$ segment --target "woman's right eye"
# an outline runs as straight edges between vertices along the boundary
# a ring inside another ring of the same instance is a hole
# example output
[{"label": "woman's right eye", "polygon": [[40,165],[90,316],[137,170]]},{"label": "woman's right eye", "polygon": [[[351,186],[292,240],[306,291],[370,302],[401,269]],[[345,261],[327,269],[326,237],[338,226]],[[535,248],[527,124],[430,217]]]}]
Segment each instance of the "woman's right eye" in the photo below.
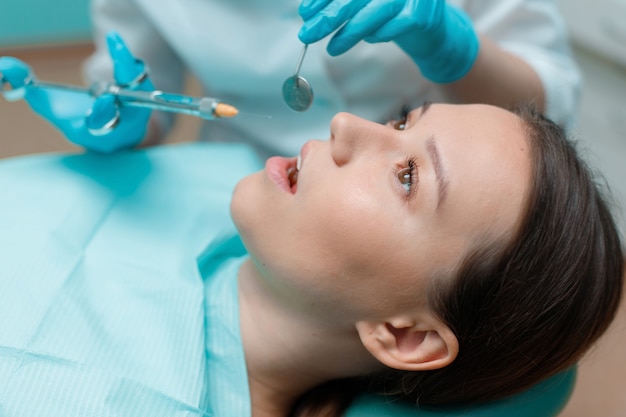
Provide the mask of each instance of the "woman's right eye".
[{"label": "woman's right eye", "polygon": [[411,157],[407,159],[405,168],[399,170],[396,175],[397,175],[398,180],[404,189],[406,197],[409,198],[415,193],[418,181],[417,163],[415,157]]},{"label": "woman's right eye", "polygon": [[411,189],[412,179],[412,168],[405,168],[401,170],[400,170],[397,175],[401,185],[402,185],[407,193],[409,193]]}]

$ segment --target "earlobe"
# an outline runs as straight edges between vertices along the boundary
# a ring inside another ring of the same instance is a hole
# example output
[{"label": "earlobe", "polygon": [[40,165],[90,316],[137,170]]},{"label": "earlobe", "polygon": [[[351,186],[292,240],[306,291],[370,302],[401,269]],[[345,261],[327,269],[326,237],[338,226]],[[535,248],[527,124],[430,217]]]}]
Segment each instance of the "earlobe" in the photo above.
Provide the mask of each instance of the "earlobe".
[{"label": "earlobe", "polygon": [[397,318],[383,322],[359,322],[356,326],[362,342],[368,351],[379,361],[390,368],[412,371],[421,371],[437,369],[448,365],[455,359],[458,353],[458,342],[455,336],[447,326],[438,320],[415,321],[404,318]]}]

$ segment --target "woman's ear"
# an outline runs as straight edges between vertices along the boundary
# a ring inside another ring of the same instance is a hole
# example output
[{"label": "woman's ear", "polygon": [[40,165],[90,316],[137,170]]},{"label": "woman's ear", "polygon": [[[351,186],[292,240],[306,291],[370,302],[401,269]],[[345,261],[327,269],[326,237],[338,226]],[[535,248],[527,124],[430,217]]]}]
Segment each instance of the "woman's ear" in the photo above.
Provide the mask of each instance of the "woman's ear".
[{"label": "woman's ear", "polygon": [[421,320],[410,319],[406,317],[399,317],[388,321],[380,322],[363,321],[356,324],[356,328],[363,344],[370,353],[381,363],[391,368],[410,371],[421,371],[437,369],[447,366],[455,359],[458,353],[458,342],[456,337],[446,324],[431,317]]}]

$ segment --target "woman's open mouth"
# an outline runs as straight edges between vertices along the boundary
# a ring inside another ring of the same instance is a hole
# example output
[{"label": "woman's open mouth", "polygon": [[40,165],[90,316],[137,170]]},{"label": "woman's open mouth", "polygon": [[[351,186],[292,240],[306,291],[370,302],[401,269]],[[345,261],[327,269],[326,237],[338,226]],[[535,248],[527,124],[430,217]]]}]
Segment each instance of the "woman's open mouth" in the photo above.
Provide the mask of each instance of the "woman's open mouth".
[{"label": "woman's open mouth", "polygon": [[290,165],[287,169],[286,173],[290,188],[291,192],[295,194],[297,190],[297,182],[300,168],[301,164],[301,158],[302,157],[298,156],[295,165]]},{"label": "woman's open mouth", "polygon": [[281,189],[292,194],[296,193],[300,162],[298,162],[301,158],[286,158],[277,156],[269,158],[266,162],[266,174],[272,182],[276,184]]}]

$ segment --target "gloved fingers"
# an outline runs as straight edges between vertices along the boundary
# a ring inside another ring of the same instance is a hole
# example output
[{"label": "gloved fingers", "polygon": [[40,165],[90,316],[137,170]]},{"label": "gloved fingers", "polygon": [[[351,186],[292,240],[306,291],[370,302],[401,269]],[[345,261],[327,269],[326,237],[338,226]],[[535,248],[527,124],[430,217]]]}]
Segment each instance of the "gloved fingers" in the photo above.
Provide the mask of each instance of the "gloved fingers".
[{"label": "gloved fingers", "polygon": [[368,42],[380,42],[393,40],[410,32],[417,34],[426,35],[437,30],[443,30],[444,15],[446,6],[445,1],[435,0],[426,1],[414,0],[409,0],[405,4],[402,10],[394,19],[390,20],[380,27],[365,40]]},{"label": "gloved fingers", "polygon": [[[328,53],[332,56],[336,56],[346,52],[362,40],[371,38],[374,33],[382,26],[386,25],[389,21],[394,19],[397,14],[402,10],[403,2],[383,0],[373,0],[355,14],[355,16],[342,26],[332,38],[327,47]],[[386,38],[384,41],[390,40]]]},{"label": "gloved fingers", "polygon": [[91,105],[93,100],[86,92],[64,91],[30,84],[35,80],[31,68],[25,62],[13,57],[0,57],[0,71],[2,82],[2,94],[7,100],[12,101],[23,99],[27,101],[33,111],[58,126],[60,122],[56,119],[69,119],[83,116]]},{"label": "gloved fingers", "polygon": [[410,32],[421,32],[416,30],[417,28],[415,20],[411,17],[404,14],[400,14],[391,19],[386,22],[368,35],[364,40],[369,43],[388,42],[397,39],[397,38]]},{"label": "gloved fingers", "polygon": [[[404,11],[404,13],[413,15],[415,20],[416,29],[424,31],[440,29],[444,22],[444,17],[447,6],[445,0],[433,0],[429,1],[414,0],[407,2],[407,6]],[[412,3],[409,7],[408,3]]]},{"label": "gloved fingers", "polygon": [[6,56],[8,57],[0,57],[0,90],[5,99],[11,101],[15,101],[23,98],[26,92],[24,87],[31,82],[33,76],[31,68],[22,61],[16,58]]},{"label": "gloved fingers", "polygon": [[145,64],[140,60],[134,57],[119,34],[116,32],[109,32],[106,37],[106,41],[113,64],[115,81],[120,85],[130,89],[148,90],[153,89],[152,84],[148,82],[146,68]]},{"label": "gloved fingers", "polygon": [[82,92],[65,91],[40,87],[27,87],[25,99],[33,110],[51,122],[57,125],[63,121],[68,121],[80,119],[85,116],[87,112],[91,107],[94,100],[89,94]]},{"label": "gloved fingers", "polygon": [[298,11],[299,14],[302,18],[305,21],[309,19],[323,9],[325,6],[333,0],[303,0],[300,5]]},{"label": "gloved fingers", "polygon": [[131,148],[139,143],[145,134],[151,111],[147,109],[120,105],[116,97],[110,94],[103,94],[95,100],[91,109],[84,119],[84,134],[75,138],[74,142],[88,149],[104,153],[111,153],[123,149]]},{"label": "gloved fingers", "polygon": [[120,113],[114,96],[109,94],[104,94],[96,99],[86,117],[85,123],[86,127],[91,134],[95,136],[101,136],[106,134],[116,127],[120,120]]},{"label": "gloved fingers", "polygon": [[124,130],[127,126],[134,125],[136,121],[141,119],[142,123],[146,121],[151,112],[149,109],[125,106],[119,104],[116,97],[111,94],[103,94],[96,99],[88,113],[85,122],[87,128],[92,135],[99,136],[107,134],[119,125],[121,129],[117,131]]},{"label": "gloved fingers", "polygon": [[346,21],[350,19],[371,0],[336,0],[330,2],[324,8],[314,15],[304,23],[298,35],[299,39],[306,44],[314,43],[324,38],[342,26]]}]

